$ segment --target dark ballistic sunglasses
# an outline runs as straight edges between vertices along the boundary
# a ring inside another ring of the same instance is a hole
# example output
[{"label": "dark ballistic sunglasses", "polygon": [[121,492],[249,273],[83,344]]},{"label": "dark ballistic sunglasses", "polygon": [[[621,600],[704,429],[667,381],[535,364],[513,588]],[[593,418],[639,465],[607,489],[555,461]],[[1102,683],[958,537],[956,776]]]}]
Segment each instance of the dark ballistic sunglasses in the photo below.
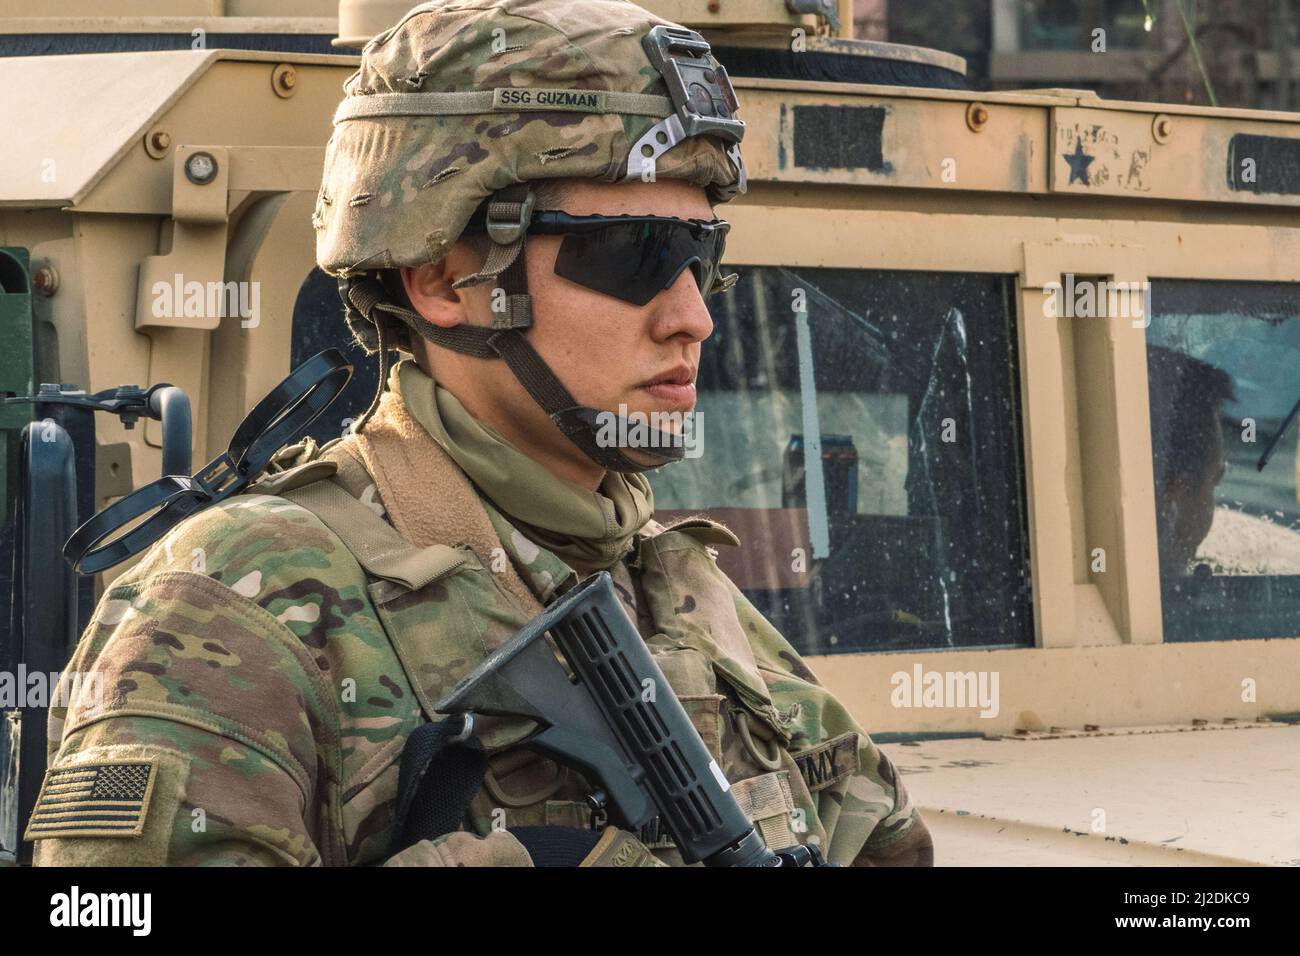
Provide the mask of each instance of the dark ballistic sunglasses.
[{"label": "dark ballistic sunglasses", "polygon": [[703,296],[730,288],[730,277],[720,276],[720,265],[730,224],[724,220],[703,221],[651,216],[573,216],[555,209],[533,212],[529,233],[564,236],[554,268],[556,274],[585,287],[640,307],[671,286],[686,268],[691,267]]}]

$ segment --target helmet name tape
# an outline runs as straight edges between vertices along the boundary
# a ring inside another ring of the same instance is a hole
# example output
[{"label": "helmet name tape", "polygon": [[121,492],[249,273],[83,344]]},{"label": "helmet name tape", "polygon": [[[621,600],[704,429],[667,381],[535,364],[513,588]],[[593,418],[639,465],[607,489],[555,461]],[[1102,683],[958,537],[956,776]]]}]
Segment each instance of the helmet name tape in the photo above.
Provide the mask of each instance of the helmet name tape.
[{"label": "helmet name tape", "polygon": [[659,117],[673,115],[673,105],[669,98],[660,95],[584,89],[544,89],[519,87],[489,90],[442,93],[391,93],[348,97],[339,106],[334,117],[335,124],[355,119],[394,116],[445,115],[471,115],[498,112],[542,111],[605,114],[609,113]]},{"label": "helmet name tape", "polygon": [[[608,113],[608,91],[571,89],[497,88],[493,93],[493,109],[497,111],[532,110],[558,110],[581,112]],[[662,105],[666,109],[669,104],[665,101]]]}]

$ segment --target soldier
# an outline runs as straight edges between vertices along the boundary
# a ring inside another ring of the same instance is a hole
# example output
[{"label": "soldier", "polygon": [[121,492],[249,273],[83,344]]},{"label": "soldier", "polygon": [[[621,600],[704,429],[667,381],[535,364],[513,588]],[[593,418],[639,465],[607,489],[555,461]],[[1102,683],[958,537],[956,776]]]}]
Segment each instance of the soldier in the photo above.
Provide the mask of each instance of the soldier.
[{"label": "soldier", "polygon": [[[315,214],[318,264],[339,278],[348,322],[359,343],[380,357],[380,391],[351,434],[319,448],[309,441],[287,450],[263,482],[183,522],[106,591],[67,671],[101,674],[104,695],[50,711],[50,773],[28,831],[40,864],[530,865],[554,860],[545,848],[572,835],[583,865],[662,865],[682,862],[664,833],[594,830],[581,776],[519,746],[528,722],[484,719],[479,730],[489,767],[458,831],[390,854],[403,745],[444,693],[563,589],[599,569],[610,570],[626,608],[744,808],[773,848],[817,842],[830,862],[857,865],[929,865],[931,838],[891,764],[782,637],[719,570],[711,549],[739,544],[728,529],[704,517],[660,526],[644,471],[680,455],[680,442],[619,447],[598,429],[601,417],[691,411],[701,344],[712,328],[702,296],[728,287],[718,268],[727,226],[711,210],[745,187],[734,93],[700,38],[621,0],[446,0],[422,5],[367,45],[336,116]],[[388,370],[392,350],[412,355]],[[672,419],[659,438],[683,435]]]},{"label": "soldier", "polygon": [[[1152,435],[1161,575],[1175,579],[1192,573],[1196,553],[1210,531],[1215,511],[1215,489],[1227,473],[1221,420],[1223,403],[1236,400],[1233,380],[1226,371],[1177,350],[1153,346],[1148,351],[1149,392],[1164,404],[1161,412],[1153,416]],[[1196,565],[1205,569],[1199,574],[1208,575],[1211,569],[1206,565]]]}]

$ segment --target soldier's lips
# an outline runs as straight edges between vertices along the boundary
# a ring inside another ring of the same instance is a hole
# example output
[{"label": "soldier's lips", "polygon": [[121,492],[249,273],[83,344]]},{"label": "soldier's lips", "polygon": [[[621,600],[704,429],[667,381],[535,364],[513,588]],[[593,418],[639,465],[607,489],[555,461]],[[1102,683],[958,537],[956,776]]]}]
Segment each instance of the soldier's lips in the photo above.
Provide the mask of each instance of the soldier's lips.
[{"label": "soldier's lips", "polygon": [[659,402],[674,410],[688,411],[693,408],[696,400],[695,382],[696,370],[690,363],[682,363],[642,383],[639,388],[655,398]]},{"label": "soldier's lips", "polygon": [[672,385],[664,384],[662,385],[642,385],[640,390],[648,395],[653,395],[655,406],[668,408],[673,411],[691,411],[695,406],[695,385]]},{"label": "soldier's lips", "polygon": [[695,406],[695,385],[669,385],[667,381],[660,385],[641,385],[641,391],[654,396],[660,403],[687,411]]}]

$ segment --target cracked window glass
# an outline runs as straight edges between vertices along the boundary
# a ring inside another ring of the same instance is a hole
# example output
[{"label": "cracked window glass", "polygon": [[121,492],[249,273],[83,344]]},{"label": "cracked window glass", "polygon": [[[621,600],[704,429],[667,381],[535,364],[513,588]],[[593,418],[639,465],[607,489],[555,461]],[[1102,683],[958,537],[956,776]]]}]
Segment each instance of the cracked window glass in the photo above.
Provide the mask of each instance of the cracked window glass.
[{"label": "cracked window glass", "polygon": [[808,268],[742,267],[734,290],[708,299],[716,327],[702,350],[697,411],[701,455],[650,473],[659,521],[704,511],[733,528],[743,547],[719,547],[718,561],[751,601],[805,654],[898,649],[1033,644],[1011,276]]},{"label": "cracked window glass", "polygon": [[1150,410],[1165,641],[1188,641],[1300,635],[1300,495],[1297,454],[1300,408],[1300,284],[1151,280],[1152,320],[1147,332]]}]

